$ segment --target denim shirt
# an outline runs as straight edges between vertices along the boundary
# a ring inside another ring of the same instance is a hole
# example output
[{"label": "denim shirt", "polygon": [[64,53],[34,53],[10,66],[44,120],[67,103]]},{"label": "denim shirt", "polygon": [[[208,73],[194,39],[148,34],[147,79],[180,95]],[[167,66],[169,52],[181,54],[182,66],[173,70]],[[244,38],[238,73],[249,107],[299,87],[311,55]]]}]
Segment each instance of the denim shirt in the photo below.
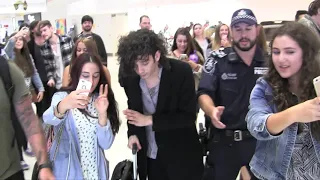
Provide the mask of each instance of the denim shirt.
[{"label": "denim shirt", "polygon": [[[256,84],[251,93],[249,111],[246,118],[248,130],[257,140],[256,148],[255,153],[250,163],[250,167],[253,173],[257,178],[265,180],[285,180],[294,148],[298,129],[298,124],[294,123],[284,130],[281,134],[277,135],[271,135],[268,131],[266,127],[266,123],[269,116],[277,112],[276,104],[272,103],[273,95],[272,89],[265,79],[259,78]],[[316,153],[319,162],[320,142],[311,137]]]},{"label": "denim shirt", "polygon": [[[64,125],[61,137],[59,146],[57,146],[57,138],[53,142],[49,152],[50,157],[50,161],[53,161],[53,172],[56,178],[60,180],[77,179],[84,179],[82,173],[80,160],[81,156],[80,151],[80,145],[75,124],[75,120],[73,116],[72,111],[67,112],[63,119],[59,119],[54,116],[54,109],[58,103],[68,95],[66,92],[56,92],[52,98],[52,102],[50,107],[46,111],[43,115],[44,123],[54,126],[54,134],[58,134],[58,131],[61,126]],[[97,132],[96,141],[98,142],[95,148],[97,152],[97,163],[99,180],[108,180],[109,176],[108,162],[105,157],[104,151],[110,148],[113,143],[114,139],[113,133],[111,127],[109,119],[107,125],[102,127],[97,122]],[[57,152],[54,160],[54,154],[57,147]]]},{"label": "denim shirt", "polygon": [[[34,84],[39,92],[44,92],[45,90],[38,72],[37,71],[37,70],[34,63],[33,57],[30,55],[31,60],[34,73],[31,77],[31,79]],[[15,44],[15,40],[10,38],[6,45],[4,49],[6,57],[5,55],[5,57],[9,60],[14,60],[15,58],[15,54],[14,50]]]},{"label": "denim shirt", "polygon": [[[145,115],[151,115],[155,113],[158,100],[158,95],[159,93],[160,81],[158,85],[153,88],[155,88],[155,92],[151,97],[151,95],[148,88],[146,83],[145,80],[141,79],[139,84],[142,92],[143,111]],[[147,139],[148,143],[147,156],[152,159],[156,159],[158,150],[158,147],[156,143],[155,137],[155,133],[152,128],[152,126],[146,126],[146,131]],[[161,79],[162,69],[162,67],[161,67],[158,75],[159,79]]]}]

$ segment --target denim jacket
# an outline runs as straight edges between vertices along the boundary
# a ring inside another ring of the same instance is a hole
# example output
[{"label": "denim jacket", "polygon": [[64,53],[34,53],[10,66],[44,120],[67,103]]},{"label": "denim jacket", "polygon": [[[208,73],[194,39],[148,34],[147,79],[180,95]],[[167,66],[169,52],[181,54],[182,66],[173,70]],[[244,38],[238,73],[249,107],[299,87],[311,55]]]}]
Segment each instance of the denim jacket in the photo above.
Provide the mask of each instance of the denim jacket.
[{"label": "denim jacket", "polygon": [[[80,157],[81,159],[80,150],[80,146],[76,128],[75,124],[75,120],[73,116],[71,110],[66,114],[63,119],[59,119],[54,116],[54,109],[58,103],[68,95],[66,92],[56,92],[53,97],[51,105],[47,111],[43,115],[44,123],[49,124],[54,126],[54,134],[58,134],[60,127],[63,126],[62,134],[60,140],[59,146],[57,146],[58,142],[58,136],[53,142],[51,148],[49,151],[50,159],[53,163],[53,171],[56,178],[60,180],[77,179],[83,179],[81,164]],[[95,148],[97,152],[97,163],[99,179],[104,180],[108,180],[109,176],[108,162],[105,157],[104,151],[110,148],[114,140],[114,136],[110,124],[109,119],[107,125],[103,127],[97,123],[97,134],[96,139],[98,143]],[[55,158],[55,159],[53,158],[57,147],[57,152]]]},{"label": "denim jacket", "polygon": [[[33,57],[30,55],[31,60],[34,72],[34,73],[31,77],[32,82],[33,82],[39,92],[45,92],[44,87],[42,83],[42,81],[36,68],[34,62]],[[13,39],[9,39],[4,49],[6,56],[7,59],[10,60],[14,60],[15,58],[15,54],[14,50],[15,44],[15,40]]]},{"label": "denim jacket", "polygon": [[[284,130],[281,134],[277,135],[271,135],[268,131],[266,127],[266,122],[269,116],[277,112],[276,104],[272,103],[273,95],[272,89],[265,79],[259,78],[256,84],[251,93],[249,111],[246,118],[248,130],[257,140],[256,148],[255,153],[250,163],[250,167],[253,173],[257,178],[265,180],[285,180],[291,159],[295,144],[296,137],[298,128],[298,124],[294,123]],[[319,162],[320,142],[316,140],[312,136],[312,140]]]}]

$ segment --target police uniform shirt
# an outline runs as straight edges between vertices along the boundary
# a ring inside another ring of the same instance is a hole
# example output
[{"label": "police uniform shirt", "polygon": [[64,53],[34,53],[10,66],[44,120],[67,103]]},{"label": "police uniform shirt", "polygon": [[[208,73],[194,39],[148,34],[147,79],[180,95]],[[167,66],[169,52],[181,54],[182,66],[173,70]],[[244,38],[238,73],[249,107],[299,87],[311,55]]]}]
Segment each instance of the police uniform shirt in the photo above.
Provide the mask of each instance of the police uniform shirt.
[{"label": "police uniform shirt", "polygon": [[245,118],[248,111],[249,99],[251,92],[256,83],[257,79],[266,73],[267,69],[263,52],[260,48],[257,47],[253,60],[250,66],[244,63],[242,59],[237,54],[231,46],[230,48],[222,49],[215,51],[213,51],[203,67],[202,75],[199,86],[198,93],[198,97],[203,94],[206,94],[210,96],[216,106],[224,106],[225,108],[223,113],[221,116],[221,122],[226,125],[226,129],[235,130],[246,130],[247,128]]}]

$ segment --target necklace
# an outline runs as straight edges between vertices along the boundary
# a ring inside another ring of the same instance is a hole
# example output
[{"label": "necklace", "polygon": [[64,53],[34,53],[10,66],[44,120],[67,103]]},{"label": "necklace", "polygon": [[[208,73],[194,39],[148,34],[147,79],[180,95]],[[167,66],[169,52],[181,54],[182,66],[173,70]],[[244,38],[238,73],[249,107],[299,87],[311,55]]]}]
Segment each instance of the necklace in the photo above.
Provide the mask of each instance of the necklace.
[{"label": "necklace", "polygon": [[148,90],[151,97],[151,98],[154,97],[155,93],[156,95],[156,87],[156,86],[149,89]]}]

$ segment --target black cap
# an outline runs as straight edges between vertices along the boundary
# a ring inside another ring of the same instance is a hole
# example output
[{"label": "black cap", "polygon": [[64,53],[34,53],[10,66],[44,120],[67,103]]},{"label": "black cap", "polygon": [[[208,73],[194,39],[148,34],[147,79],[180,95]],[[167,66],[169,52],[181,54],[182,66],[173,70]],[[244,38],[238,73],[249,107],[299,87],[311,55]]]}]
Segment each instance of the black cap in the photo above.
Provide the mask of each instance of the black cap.
[{"label": "black cap", "polygon": [[248,24],[248,25],[252,25],[257,24],[257,20],[253,12],[251,11],[253,10],[247,9],[240,9],[236,11],[233,14],[231,22],[231,27],[238,23],[242,22]]},{"label": "black cap", "polygon": [[87,21],[91,22],[93,25],[94,21],[93,23],[93,18],[91,16],[87,15],[86,15],[84,16],[83,16],[81,20],[81,24],[82,24]]}]

